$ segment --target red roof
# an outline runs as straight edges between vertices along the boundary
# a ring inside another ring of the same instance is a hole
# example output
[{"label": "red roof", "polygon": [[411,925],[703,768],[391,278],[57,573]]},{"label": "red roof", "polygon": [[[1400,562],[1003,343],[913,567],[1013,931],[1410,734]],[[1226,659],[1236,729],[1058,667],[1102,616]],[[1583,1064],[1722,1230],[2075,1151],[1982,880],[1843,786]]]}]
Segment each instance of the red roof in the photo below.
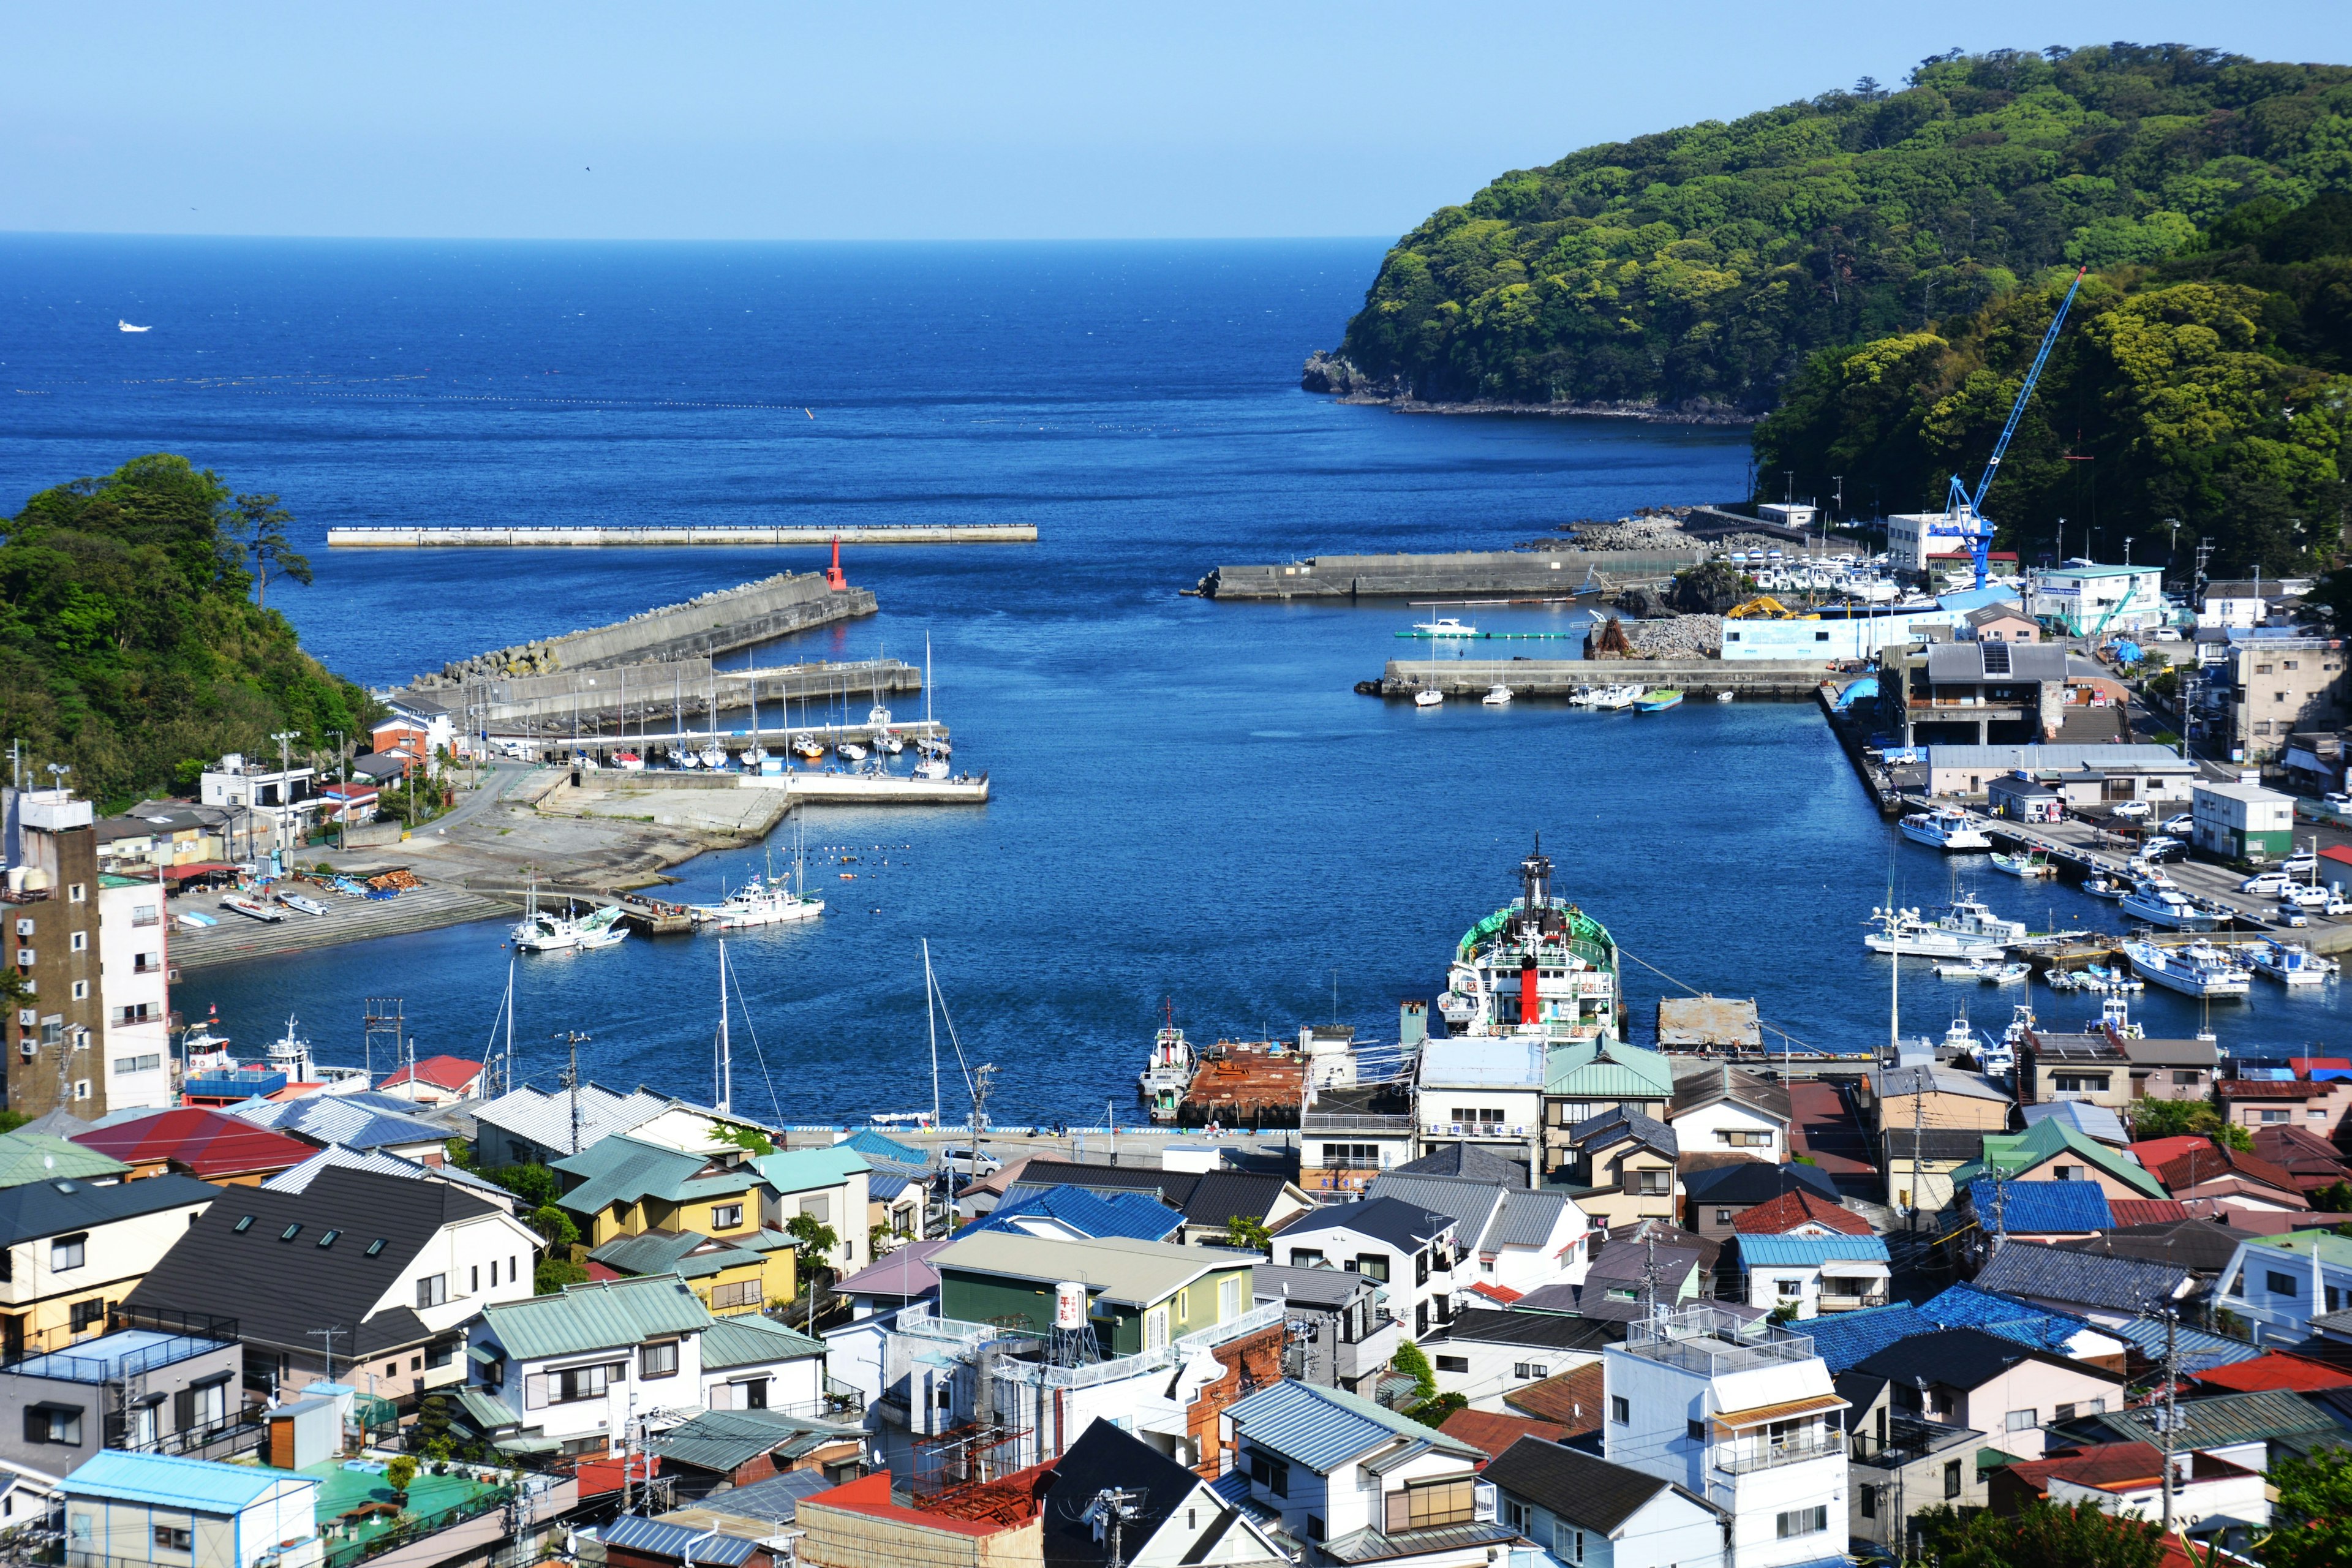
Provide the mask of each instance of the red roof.
[{"label": "red roof", "polygon": [[317,1148],[287,1135],[209,1109],[181,1107],[76,1135],[72,1141],[132,1165],[166,1162],[183,1168],[200,1178],[285,1170],[312,1156]]},{"label": "red roof", "polygon": [[2294,1194],[2300,1191],[2292,1173],[2270,1161],[2250,1153],[2209,1145],[2203,1150],[2187,1152],[2155,1173],[2167,1187],[2174,1191],[2234,1176]]},{"label": "red roof", "polygon": [[2233,1392],[2282,1390],[2307,1393],[2352,1386],[2352,1375],[2295,1356],[2272,1352],[2250,1360],[2218,1366],[2192,1374],[2199,1383]]},{"label": "red roof", "polygon": [[2309,1099],[2315,1095],[2324,1097],[2329,1092],[2327,1087],[2306,1079],[2288,1080],[2221,1079],[2214,1087],[2215,1095],[2226,1100],[2282,1099]]},{"label": "red roof", "polygon": [[2338,845],[2328,847],[2318,851],[2318,858],[2325,858],[2347,864],[2352,864],[2352,847]]},{"label": "red roof", "polygon": [[[2160,1484],[2164,1459],[2155,1446],[2142,1442],[2125,1442],[2090,1447],[2008,1467],[2007,1473],[2031,1485],[2039,1493],[2046,1494],[2050,1479],[2062,1479],[2077,1485],[2102,1489],[2129,1489]],[[2252,1474],[2245,1468],[2202,1452],[2193,1456],[2191,1479],[2207,1479]]]},{"label": "red roof", "polygon": [[1491,1458],[1524,1436],[1555,1443],[1570,1435],[1569,1428],[1554,1423],[1472,1409],[1462,1409],[1451,1414],[1439,1428],[1442,1433],[1477,1448]]},{"label": "red roof", "polygon": [[461,1092],[474,1083],[482,1071],[482,1063],[446,1055],[438,1055],[417,1061],[413,1068],[404,1067],[383,1080],[380,1088],[388,1089],[415,1079],[455,1092]]},{"label": "red roof", "polygon": [[2121,1226],[2177,1222],[2190,1217],[2188,1209],[2178,1200],[2122,1199],[2109,1198],[2108,1205],[2117,1226]]},{"label": "red roof", "polygon": [[906,1508],[892,1501],[892,1477],[886,1469],[804,1499],[799,1507],[831,1509],[881,1520],[976,1538],[992,1536],[1025,1521],[1005,1521],[992,1518],[979,1521],[961,1519],[948,1514]]},{"label": "red roof", "polygon": [[2192,1135],[2178,1135],[2132,1142],[2126,1150],[2138,1160],[2144,1168],[2154,1173],[2189,1151],[2213,1147],[2209,1138]]},{"label": "red roof", "polygon": [[1521,1299],[1523,1293],[1507,1288],[1478,1281],[1471,1285],[1467,1289],[1507,1307]]},{"label": "red roof", "polygon": [[[2307,1075],[2318,1070],[2333,1070],[2352,1071],[2352,1058],[2321,1057],[2291,1057],[2288,1060],[2289,1067],[2300,1076]],[[2347,853],[2345,859],[2352,862],[2352,853]]]},{"label": "red roof", "polygon": [[1599,1361],[1512,1391],[1504,1395],[1504,1402],[1515,1411],[1559,1425],[1571,1435],[1599,1431],[1605,1393],[1603,1366]]},{"label": "red roof", "polygon": [[1765,1236],[1786,1234],[1808,1224],[1818,1224],[1842,1235],[1871,1235],[1872,1227],[1865,1220],[1809,1189],[1799,1187],[1749,1209],[1735,1218],[1734,1228],[1738,1234]]}]

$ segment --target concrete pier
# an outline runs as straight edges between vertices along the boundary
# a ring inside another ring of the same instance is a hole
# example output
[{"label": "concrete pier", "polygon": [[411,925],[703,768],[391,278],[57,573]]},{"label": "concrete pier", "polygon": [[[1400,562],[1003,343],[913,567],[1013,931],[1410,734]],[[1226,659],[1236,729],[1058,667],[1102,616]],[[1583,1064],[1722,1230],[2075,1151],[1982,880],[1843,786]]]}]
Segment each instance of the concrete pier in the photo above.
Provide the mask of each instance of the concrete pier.
[{"label": "concrete pier", "polygon": [[1223,600],[1321,598],[1421,598],[1478,595],[1507,597],[1571,597],[1665,578],[1703,560],[1702,552],[1538,552],[1507,551],[1408,555],[1325,555],[1273,565],[1222,565],[1213,569],[1198,584],[1202,596]]},{"label": "concrete pier", "polygon": [[1681,689],[1700,700],[1712,700],[1717,692],[1728,691],[1740,700],[1806,700],[1814,696],[1826,667],[1818,661],[1613,659],[1604,660],[1465,659],[1388,662],[1380,684],[1381,696],[1408,699],[1423,689],[1439,689],[1451,698],[1478,698],[1496,685],[1507,686],[1517,698],[1569,698],[1580,688],[1624,683]]},{"label": "concrete pier", "polygon": [[415,527],[383,526],[333,527],[328,530],[329,547],[361,549],[470,547],[627,547],[712,545],[824,546],[830,543],[897,544],[1031,542],[1038,537],[1034,524],[856,524],[832,526],[721,523],[695,525],[532,526],[509,527],[470,525]]},{"label": "concrete pier", "polygon": [[[696,658],[540,675],[475,679],[454,687],[412,688],[410,693],[442,704],[467,732],[524,739],[578,733],[624,742],[692,732],[749,735],[756,699],[761,735],[824,729],[824,724],[792,723],[793,717],[807,718],[809,707],[853,715],[842,728],[854,733],[866,730],[861,717],[877,700],[887,706],[894,697],[920,695],[923,671],[898,659],[839,662],[814,661],[756,668],[713,670],[709,659]],[[912,733],[912,722],[894,722],[894,728]],[[722,717],[730,712],[740,716],[732,726]]]}]

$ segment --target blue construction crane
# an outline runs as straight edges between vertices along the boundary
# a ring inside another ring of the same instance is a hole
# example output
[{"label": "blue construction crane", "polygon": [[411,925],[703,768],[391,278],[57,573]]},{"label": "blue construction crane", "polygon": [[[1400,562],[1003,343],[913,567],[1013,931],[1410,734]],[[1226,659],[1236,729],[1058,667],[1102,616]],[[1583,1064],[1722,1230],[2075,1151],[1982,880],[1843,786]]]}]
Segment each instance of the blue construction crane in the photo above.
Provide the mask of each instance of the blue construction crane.
[{"label": "blue construction crane", "polygon": [[1989,578],[1989,553],[1995,531],[1992,524],[1981,514],[1981,505],[2026,407],[2087,269],[2085,266],[2078,271],[2046,332],[1973,495],[1969,494],[1957,472],[1949,479],[1947,511],[1961,520],[1961,532],[1969,542],[1974,571],[1974,587],[1984,588]]}]

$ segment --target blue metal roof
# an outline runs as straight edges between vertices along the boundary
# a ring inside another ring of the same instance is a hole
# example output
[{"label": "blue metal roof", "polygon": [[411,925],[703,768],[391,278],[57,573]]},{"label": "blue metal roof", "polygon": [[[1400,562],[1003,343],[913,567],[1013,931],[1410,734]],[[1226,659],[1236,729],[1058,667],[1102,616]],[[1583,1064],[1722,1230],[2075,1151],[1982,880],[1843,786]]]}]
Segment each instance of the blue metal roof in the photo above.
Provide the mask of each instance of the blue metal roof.
[{"label": "blue metal roof", "polygon": [[[2177,1324],[2174,1342],[2183,1370],[2192,1373],[2235,1363],[2255,1359],[2266,1353],[2264,1348]],[[2113,1328],[2102,1326],[2101,1331],[2133,1342],[2153,1360],[2161,1361],[2166,1352],[2166,1325],[2158,1321],[2135,1318]]]},{"label": "blue metal roof", "polygon": [[929,1169],[929,1156],[925,1150],[896,1141],[874,1130],[862,1130],[844,1139],[837,1146],[854,1151],[870,1161],[877,1160],[919,1172]]},{"label": "blue metal roof", "polygon": [[1995,1183],[1990,1177],[1977,1177],[1966,1188],[1978,1222],[1989,1232],[1998,1229],[2006,1233],[2102,1232],[2113,1228],[2116,1223],[2103,1189],[2095,1182],[2017,1182],[2005,1184],[2006,1193],[1996,1205]]},{"label": "blue metal roof", "polygon": [[2021,1300],[1958,1283],[1920,1306],[1918,1310],[1942,1327],[1974,1327],[2032,1347],[2063,1353],[2074,1337],[2085,1329],[2114,1332],[2082,1317],[2042,1308]]},{"label": "blue metal roof", "polygon": [[1938,1331],[1946,1326],[1906,1302],[1821,1317],[1807,1321],[1803,1330],[1813,1340],[1814,1349],[1832,1374],[1841,1373],[1887,1347],[1916,1335]]},{"label": "blue metal roof", "polygon": [[163,1455],[106,1450],[92,1457],[66,1479],[62,1489],[68,1496],[86,1496],[181,1509],[215,1515],[235,1514],[287,1482],[318,1489],[319,1479],[295,1471]]},{"label": "blue metal roof", "polygon": [[969,1228],[963,1235],[998,1229],[1024,1235],[1012,1221],[1024,1215],[1052,1219],[1092,1237],[1122,1237],[1152,1242],[1163,1241],[1181,1228],[1183,1215],[1143,1193],[1125,1192],[1104,1194],[1081,1187],[1055,1186],[1031,1190],[1016,1200],[998,1205],[987,1219]]},{"label": "blue metal roof", "polygon": [[1433,1448],[1466,1458],[1484,1459],[1482,1452],[1362,1398],[1336,1389],[1286,1380],[1263,1389],[1232,1407],[1228,1414],[1239,1434],[1295,1463],[1326,1475],[1353,1458],[1403,1436],[1430,1444]]},{"label": "blue metal roof", "polygon": [[1813,1266],[1831,1261],[1890,1261],[1885,1239],[1874,1235],[1815,1237],[1740,1235],[1735,1238],[1743,1262],[1750,1266]]},{"label": "blue metal roof", "polygon": [[619,1546],[650,1555],[682,1560],[690,1554],[694,1562],[732,1568],[746,1563],[761,1549],[758,1542],[626,1514],[616,1517],[599,1532],[606,1546]]}]

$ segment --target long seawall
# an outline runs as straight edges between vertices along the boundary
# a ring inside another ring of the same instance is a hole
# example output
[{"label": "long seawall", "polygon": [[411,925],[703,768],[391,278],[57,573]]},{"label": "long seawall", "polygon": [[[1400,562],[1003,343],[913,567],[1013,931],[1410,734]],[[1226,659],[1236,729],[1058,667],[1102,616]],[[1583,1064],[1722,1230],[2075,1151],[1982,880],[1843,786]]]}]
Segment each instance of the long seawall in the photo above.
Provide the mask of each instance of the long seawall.
[{"label": "long seawall", "polygon": [[740,545],[905,544],[1032,542],[1038,537],[1034,524],[984,523],[981,524],[859,524],[837,526],[732,524],[501,527],[489,525],[330,527],[327,541],[330,548],[365,549],[475,547],[614,547]]}]

